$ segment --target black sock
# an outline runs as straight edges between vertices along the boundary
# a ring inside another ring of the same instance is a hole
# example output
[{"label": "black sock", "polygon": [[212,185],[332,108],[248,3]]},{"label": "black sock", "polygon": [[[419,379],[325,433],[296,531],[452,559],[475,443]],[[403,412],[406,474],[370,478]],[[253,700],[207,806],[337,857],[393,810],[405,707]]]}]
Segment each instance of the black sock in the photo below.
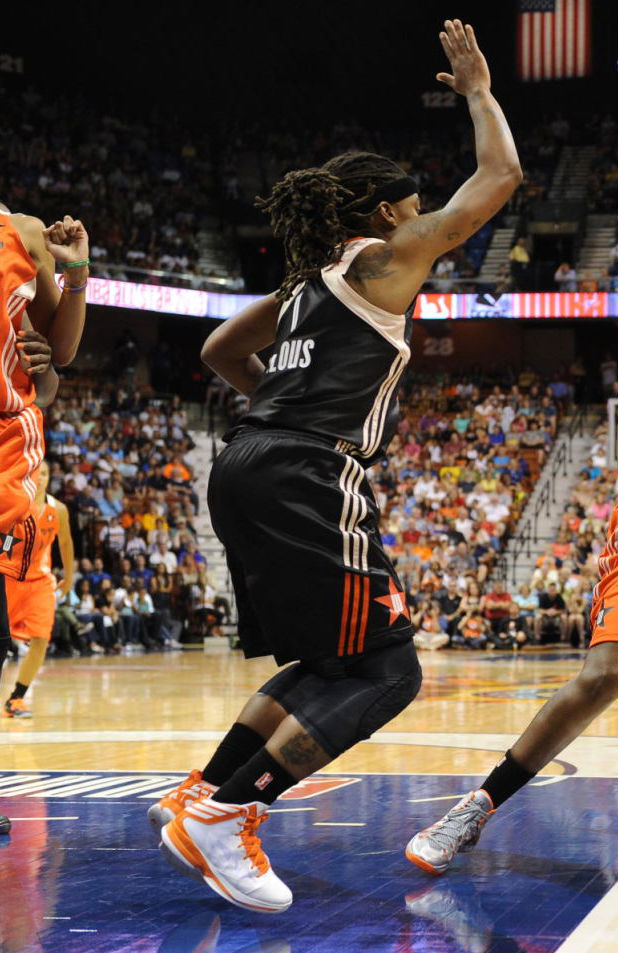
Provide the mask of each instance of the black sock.
[{"label": "black sock", "polygon": [[266,748],[262,748],[243,766],[239,768],[229,780],[225,782],[213,796],[213,800],[234,804],[244,804],[256,801],[271,805],[283,792],[296,784],[297,780],[288,773],[269,753]]},{"label": "black sock", "polygon": [[220,786],[233,776],[236,770],[246,764],[264,745],[264,738],[251,728],[241,723],[235,723],[221,742],[211,759],[202,772],[202,779],[215,786]]},{"label": "black sock", "polygon": [[529,772],[516,761],[508,750],[504,757],[493,770],[480,787],[489,795],[493,803],[494,808],[498,807],[534,777],[537,772]]},{"label": "black sock", "polygon": [[16,681],[15,687],[10,697],[10,700],[17,699],[23,699],[29,687],[30,686],[17,682]]}]

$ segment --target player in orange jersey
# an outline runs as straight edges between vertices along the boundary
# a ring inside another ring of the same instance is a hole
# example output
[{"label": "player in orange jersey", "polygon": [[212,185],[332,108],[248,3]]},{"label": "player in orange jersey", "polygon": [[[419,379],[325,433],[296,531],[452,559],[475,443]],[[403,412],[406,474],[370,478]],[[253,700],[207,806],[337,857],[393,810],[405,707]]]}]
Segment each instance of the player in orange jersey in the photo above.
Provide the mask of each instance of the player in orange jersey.
[{"label": "player in orange jersey", "polygon": [[[68,217],[45,230],[42,222],[30,216],[10,214],[6,207],[0,205],[0,670],[5,656],[8,633],[4,612],[3,577],[24,578],[34,542],[34,522],[28,518],[35,492],[39,465],[44,452],[41,414],[37,406],[47,405],[54,396],[58,378],[49,363],[67,364],[74,356],[83,330],[87,273],[88,238],[82,224]],[[54,282],[54,259],[65,267],[65,284],[62,294]],[[40,375],[35,388],[34,375]]]},{"label": "player in orange jersey", "polygon": [[51,547],[57,535],[64,574],[59,588],[63,596],[67,596],[73,586],[74,549],[70,531],[67,507],[46,492],[49,481],[49,466],[44,460],[41,465],[37,490],[32,512],[36,525],[35,543],[31,561],[24,580],[20,582],[10,577],[6,578],[6,591],[11,635],[15,639],[29,643],[29,649],[21,663],[14,689],[3,710],[4,717],[31,717],[32,713],[24,703],[24,696],[44,661],[54,623],[56,601],[55,596],[55,581],[51,569]]},{"label": "player in orange jersey", "polygon": [[[68,215],[47,228],[39,218],[19,213],[13,214],[0,201],[0,289],[3,293],[0,306],[12,306],[11,315],[14,326],[18,315],[26,305],[33,328],[46,337],[52,349],[52,363],[62,366],[70,364],[76,354],[82,335],[86,311],[85,294],[89,271],[89,243],[87,233],[82,223]],[[56,263],[64,272],[64,284],[61,292],[54,278]]]},{"label": "player in orange jersey", "polygon": [[606,544],[598,560],[600,580],[594,590],[591,614],[592,635],[589,651],[579,674],[557,691],[541,709],[523,733],[477,790],[467,795],[433,826],[415,835],[407,845],[406,854],[411,862],[433,874],[442,873],[449,867],[457,852],[470,850],[477,842],[485,822],[496,809],[529,781],[579,735],[618,696],[618,502],[614,507],[608,530]]},{"label": "player in orange jersey", "polygon": [[[42,416],[36,404],[43,405],[53,399],[58,381],[49,359],[61,365],[70,363],[75,355],[82,333],[85,316],[85,291],[88,273],[88,237],[82,224],[67,216],[46,229],[40,220],[22,214],[13,215],[0,203],[0,674],[10,643],[4,579],[8,577],[19,579],[25,576],[34,541],[34,523],[29,514],[36,490],[38,470],[44,451]],[[61,293],[54,280],[55,261],[65,268],[65,284]],[[46,364],[35,362],[35,350],[47,347]],[[0,816],[0,833],[10,829],[9,821]],[[40,374],[38,394],[34,384],[34,374]]]}]

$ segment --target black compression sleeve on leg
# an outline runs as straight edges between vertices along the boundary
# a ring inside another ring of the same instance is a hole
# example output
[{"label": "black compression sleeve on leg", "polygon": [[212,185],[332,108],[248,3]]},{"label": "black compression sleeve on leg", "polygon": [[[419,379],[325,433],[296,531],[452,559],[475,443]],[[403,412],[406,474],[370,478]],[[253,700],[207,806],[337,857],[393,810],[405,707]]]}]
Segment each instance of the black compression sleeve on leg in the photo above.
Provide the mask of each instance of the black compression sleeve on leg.
[{"label": "black compression sleeve on leg", "polygon": [[480,787],[489,795],[493,803],[494,809],[498,807],[532,779],[536,773],[529,772],[514,759],[509,750],[504,757],[493,770]]},{"label": "black compression sleeve on leg", "polygon": [[298,782],[270,754],[264,746],[260,751],[253,756],[247,764],[237,770],[233,776],[221,786],[213,796],[213,800],[234,804],[245,804],[257,801],[267,804],[271,804],[286,790],[294,786]]},{"label": "black compression sleeve on leg", "polygon": [[0,572],[0,674],[1,674],[4,662],[7,656],[10,646],[10,630],[5,585],[5,576]]},{"label": "black compression sleeve on leg", "polygon": [[243,724],[236,722],[220,743],[213,756],[202,772],[203,779],[209,783],[218,787],[225,783],[234,773],[239,768],[246,764],[265,744],[265,740],[253,729]]}]

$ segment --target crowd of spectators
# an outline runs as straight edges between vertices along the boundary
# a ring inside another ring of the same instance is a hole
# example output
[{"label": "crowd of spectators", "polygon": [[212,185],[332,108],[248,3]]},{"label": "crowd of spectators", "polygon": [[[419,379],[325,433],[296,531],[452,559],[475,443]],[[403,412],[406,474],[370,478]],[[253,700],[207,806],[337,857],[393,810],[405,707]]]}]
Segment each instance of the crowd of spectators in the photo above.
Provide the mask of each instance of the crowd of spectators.
[{"label": "crowd of spectators", "polygon": [[[85,221],[91,234],[92,274],[106,277],[209,288],[239,291],[245,287],[233,252],[218,275],[200,265],[197,237],[202,228],[219,235],[221,248],[229,246],[237,226],[264,222],[253,206],[255,195],[265,195],[288,169],[319,164],[340,151],[363,150],[387,154],[418,179],[424,212],[441,207],[476,167],[473,132],[468,122],[449,127],[371,131],[350,120],[319,130],[286,123],[266,131],[261,123],[230,124],[229,128],[189,129],[175,117],[153,113],[145,120],[100,112],[81,96],[48,98],[33,87],[7,96],[0,85],[0,195],[9,207],[52,221],[68,210]],[[612,118],[592,115],[573,129],[560,115],[515,131],[525,178],[506,209],[458,249],[438,261],[425,287],[444,290],[476,291],[475,281],[495,224],[507,213],[525,216],[530,205],[546,196],[563,144],[599,143],[590,174],[590,211],[615,208],[618,168],[616,157],[616,125]]]},{"label": "crowd of spectators", "polygon": [[603,424],[597,430],[589,458],[579,474],[565,505],[556,539],[547,545],[546,550],[538,559],[527,590],[529,599],[536,597],[538,604],[533,623],[533,632],[537,639],[549,638],[581,647],[585,645],[589,636],[589,615],[594,587],[598,579],[598,557],[605,544],[607,527],[615,501],[618,487],[618,471],[607,467],[607,425]]},{"label": "crowd of spectators", "polygon": [[204,221],[215,214],[217,204],[210,137],[205,130],[190,132],[175,117],[152,114],[149,118],[131,120],[97,111],[90,99],[79,96],[50,98],[33,89],[5,94],[0,83],[0,196],[10,209],[36,215],[49,223],[69,212],[86,223],[91,239],[92,275],[164,284],[185,283],[179,276],[188,276],[191,287],[211,287],[215,275],[201,272],[196,236]]},{"label": "crowd of spectators", "polygon": [[[331,156],[340,152],[359,150],[387,154],[417,179],[424,213],[442,207],[459,187],[477,169],[473,134],[468,124],[459,124],[454,136],[451,128],[436,130],[414,128],[406,131],[368,130],[350,120],[336,125],[330,130],[291,129],[288,123],[285,130],[273,130],[265,135],[262,126],[246,124],[229,130],[222,166],[226,216],[237,224],[260,222],[253,206],[254,195],[268,193],[276,181],[291,168],[319,165]],[[425,284],[425,290],[472,292],[477,290],[476,278],[495,227],[507,213],[522,214],[531,202],[546,195],[563,140],[543,125],[522,131],[518,134],[518,147],[522,156],[525,178],[513,201],[465,243],[437,261]]]},{"label": "crowd of spectators", "polygon": [[[509,385],[475,375],[407,378],[401,393],[403,414],[386,460],[368,472],[380,511],[382,540],[404,584],[418,648],[515,649],[556,641],[583,647],[587,640],[590,602],[618,475],[607,469],[603,427],[565,507],[559,534],[540,557],[529,581],[516,591],[507,585],[502,554],[555,439],[560,416],[571,408],[577,385],[564,373],[544,382],[528,367]],[[186,413],[178,398],[157,399],[138,389],[108,387],[57,400],[47,413],[46,434],[50,472],[50,492],[68,505],[76,553],[74,585],[68,596],[58,603],[52,650],[58,655],[114,653],[179,648],[188,641],[221,634],[221,623],[232,621],[229,603],[217,593],[198,545],[195,522],[201,503],[195,491],[195,446],[187,430]],[[226,392],[214,389],[214,400]]]},{"label": "crowd of spectators", "polygon": [[[537,620],[554,609],[552,590],[537,584],[512,596],[506,589],[501,556],[553,443],[560,415],[571,406],[574,388],[557,374],[550,383],[542,383],[530,369],[525,369],[511,387],[496,385],[481,390],[473,380],[444,378],[414,385],[404,397],[404,412],[385,464],[369,472],[382,517],[382,540],[405,586],[417,647],[427,650],[449,647],[518,649],[546,638],[548,627]],[[572,626],[567,625],[561,637],[570,638]],[[540,605],[536,596],[544,595]]]},{"label": "crowd of spectators", "polygon": [[208,574],[206,561],[197,544],[195,518],[201,505],[194,486],[195,446],[187,431],[186,413],[178,398],[154,399],[142,391],[113,387],[57,400],[49,410],[46,422],[47,457],[50,463],[49,493],[67,503],[77,559],[73,590],[59,605],[54,641],[58,654],[116,652],[181,646],[181,640],[220,634],[220,623],[230,617],[226,600],[218,597]]}]

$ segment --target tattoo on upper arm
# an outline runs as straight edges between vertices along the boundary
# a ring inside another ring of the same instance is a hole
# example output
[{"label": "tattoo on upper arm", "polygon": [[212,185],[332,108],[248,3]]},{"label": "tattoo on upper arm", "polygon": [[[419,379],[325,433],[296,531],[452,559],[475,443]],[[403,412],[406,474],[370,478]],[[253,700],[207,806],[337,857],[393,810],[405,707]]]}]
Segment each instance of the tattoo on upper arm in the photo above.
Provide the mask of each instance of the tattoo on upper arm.
[{"label": "tattoo on upper arm", "polygon": [[447,212],[443,211],[439,212],[431,213],[425,216],[420,216],[412,222],[409,223],[406,227],[420,238],[425,239],[438,233],[442,227],[444,227],[443,236],[448,242],[453,241],[459,238],[462,233],[458,230],[445,231],[450,224],[452,229],[452,217],[462,214],[462,208],[454,208]]},{"label": "tattoo on upper arm", "polygon": [[300,732],[295,735],[287,742],[281,746],[279,750],[285,761],[292,765],[302,765],[312,762],[321,753],[322,749],[309,735],[304,732]]},{"label": "tattoo on upper arm", "polygon": [[440,227],[443,221],[443,217],[437,213],[430,213],[427,215],[421,215],[413,221],[406,224],[404,228],[414,234],[421,239],[425,239],[435,234]]},{"label": "tattoo on upper arm", "polygon": [[396,269],[388,268],[393,256],[393,250],[387,243],[370,249],[356,257],[348,270],[348,274],[352,279],[360,282],[369,280],[386,278],[396,273]]}]

